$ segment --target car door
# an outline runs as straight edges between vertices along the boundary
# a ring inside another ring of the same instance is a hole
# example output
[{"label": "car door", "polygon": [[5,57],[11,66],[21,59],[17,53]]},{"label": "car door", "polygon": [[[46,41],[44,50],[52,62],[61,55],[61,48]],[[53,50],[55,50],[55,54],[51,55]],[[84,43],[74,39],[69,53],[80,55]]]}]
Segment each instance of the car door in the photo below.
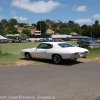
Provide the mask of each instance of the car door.
[{"label": "car door", "polygon": [[45,43],[41,43],[37,48],[34,56],[37,58],[46,58],[47,56],[47,51],[46,44]]}]

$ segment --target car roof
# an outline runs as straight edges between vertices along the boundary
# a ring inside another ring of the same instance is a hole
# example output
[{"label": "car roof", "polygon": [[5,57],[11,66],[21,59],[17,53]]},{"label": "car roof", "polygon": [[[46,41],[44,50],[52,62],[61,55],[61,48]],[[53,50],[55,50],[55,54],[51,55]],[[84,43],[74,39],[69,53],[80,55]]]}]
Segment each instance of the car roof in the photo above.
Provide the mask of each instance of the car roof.
[{"label": "car roof", "polygon": [[68,43],[66,42],[40,42],[43,43],[53,44],[64,43]]}]

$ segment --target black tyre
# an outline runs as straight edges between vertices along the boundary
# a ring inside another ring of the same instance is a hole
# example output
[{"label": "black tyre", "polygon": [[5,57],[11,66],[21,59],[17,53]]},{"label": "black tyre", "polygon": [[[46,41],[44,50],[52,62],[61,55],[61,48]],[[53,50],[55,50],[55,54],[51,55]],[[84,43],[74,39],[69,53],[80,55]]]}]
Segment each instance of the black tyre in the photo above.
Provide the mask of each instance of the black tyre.
[{"label": "black tyre", "polygon": [[76,61],[77,59],[78,58],[74,58],[73,61]]},{"label": "black tyre", "polygon": [[54,63],[59,64],[61,64],[63,60],[61,56],[57,54],[55,54],[55,56],[54,54],[52,58],[54,62]]},{"label": "black tyre", "polygon": [[32,59],[31,55],[29,53],[25,53],[25,58],[29,60]]}]

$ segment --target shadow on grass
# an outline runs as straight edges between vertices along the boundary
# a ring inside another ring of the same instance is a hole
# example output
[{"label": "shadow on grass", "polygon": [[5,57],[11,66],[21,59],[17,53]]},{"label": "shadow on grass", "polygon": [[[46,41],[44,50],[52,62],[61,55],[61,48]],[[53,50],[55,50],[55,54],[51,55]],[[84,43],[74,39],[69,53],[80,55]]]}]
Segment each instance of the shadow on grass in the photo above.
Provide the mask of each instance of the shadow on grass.
[{"label": "shadow on grass", "polygon": [[[45,59],[39,59],[33,58],[35,59],[28,60],[25,58],[21,58],[20,60],[31,61],[35,61],[33,62],[38,63],[42,64],[41,63],[49,64],[58,65],[56,64],[51,60]],[[65,65],[69,66],[82,63],[84,62],[79,61],[67,60],[63,60],[63,63],[59,64],[61,65]]]}]

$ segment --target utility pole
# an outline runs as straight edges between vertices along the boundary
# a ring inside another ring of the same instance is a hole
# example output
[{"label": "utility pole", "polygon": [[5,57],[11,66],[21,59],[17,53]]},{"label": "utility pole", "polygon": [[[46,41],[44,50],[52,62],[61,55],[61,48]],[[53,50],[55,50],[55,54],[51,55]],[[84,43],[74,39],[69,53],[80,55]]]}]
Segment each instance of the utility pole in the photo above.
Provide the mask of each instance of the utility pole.
[{"label": "utility pole", "polygon": [[92,23],[91,25],[91,42],[92,40]]},{"label": "utility pole", "polygon": [[41,20],[40,22],[40,35],[41,33]]},{"label": "utility pole", "polygon": [[41,33],[41,23],[42,19],[40,19],[40,35]]}]

